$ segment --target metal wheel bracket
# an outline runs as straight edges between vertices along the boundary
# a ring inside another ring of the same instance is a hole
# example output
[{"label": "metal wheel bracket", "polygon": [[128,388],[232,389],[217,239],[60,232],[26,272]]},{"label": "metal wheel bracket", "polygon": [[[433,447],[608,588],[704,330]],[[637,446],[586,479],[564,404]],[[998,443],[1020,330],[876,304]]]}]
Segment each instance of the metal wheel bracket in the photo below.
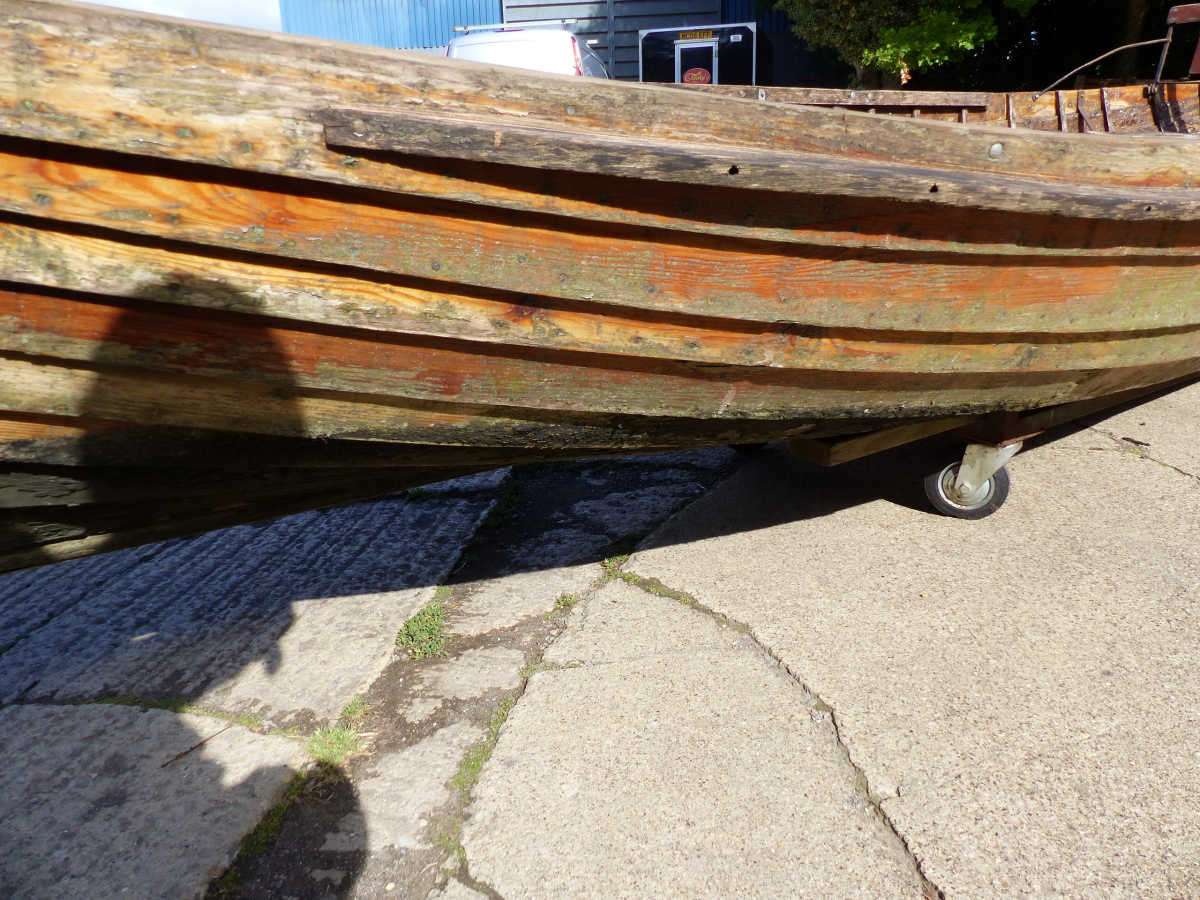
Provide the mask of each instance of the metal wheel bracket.
[{"label": "metal wheel bracket", "polygon": [[963,497],[971,496],[981,489],[992,475],[1005,465],[1021,448],[1023,442],[1019,441],[1003,447],[995,447],[974,443],[968,444],[955,481],[955,490]]}]

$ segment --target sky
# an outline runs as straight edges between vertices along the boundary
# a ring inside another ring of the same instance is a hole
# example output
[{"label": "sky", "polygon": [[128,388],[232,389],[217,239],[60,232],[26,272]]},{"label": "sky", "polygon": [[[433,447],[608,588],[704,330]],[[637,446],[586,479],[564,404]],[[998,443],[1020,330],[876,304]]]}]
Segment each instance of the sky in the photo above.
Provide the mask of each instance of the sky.
[{"label": "sky", "polygon": [[95,3],[140,11],[245,27],[279,31],[281,24],[278,0],[89,0]]}]

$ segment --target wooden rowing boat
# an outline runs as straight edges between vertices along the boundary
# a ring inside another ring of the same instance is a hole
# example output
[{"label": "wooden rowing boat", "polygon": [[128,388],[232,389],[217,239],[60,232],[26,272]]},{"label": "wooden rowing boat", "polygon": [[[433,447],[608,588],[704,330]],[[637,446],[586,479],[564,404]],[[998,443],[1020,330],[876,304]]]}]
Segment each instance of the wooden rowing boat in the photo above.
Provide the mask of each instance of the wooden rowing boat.
[{"label": "wooden rowing boat", "polygon": [[885,115],[501,69],[419,55],[39,0],[0,0],[0,498],[0,568],[15,568],[351,500],[516,462],[854,433],[957,417],[1038,409],[1142,389],[1200,371],[1200,145],[1188,134],[1073,133]]}]

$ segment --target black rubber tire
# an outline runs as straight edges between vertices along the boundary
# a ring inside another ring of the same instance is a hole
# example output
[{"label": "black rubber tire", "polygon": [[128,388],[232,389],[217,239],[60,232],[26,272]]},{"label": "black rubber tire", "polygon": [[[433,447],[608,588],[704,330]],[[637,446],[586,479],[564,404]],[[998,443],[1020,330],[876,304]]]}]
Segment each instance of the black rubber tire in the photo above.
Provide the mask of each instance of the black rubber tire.
[{"label": "black rubber tire", "polygon": [[1003,467],[993,474],[985,486],[986,490],[984,497],[976,503],[968,506],[961,505],[947,496],[944,486],[948,480],[952,481],[957,474],[961,462],[954,462],[927,476],[924,480],[925,493],[936,511],[944,515],[967,520],[977,520],[989,516],[1001,507],[1007,499],[1010,490],[1011,480],[1007,469]]},{"label": "black rubber tire", "polygon": [[766,441],[759,443],[750,443],[734,444],[730,445],[733,449],[739,453],[746,454],[751,454],[759,452],[769,445]]}]

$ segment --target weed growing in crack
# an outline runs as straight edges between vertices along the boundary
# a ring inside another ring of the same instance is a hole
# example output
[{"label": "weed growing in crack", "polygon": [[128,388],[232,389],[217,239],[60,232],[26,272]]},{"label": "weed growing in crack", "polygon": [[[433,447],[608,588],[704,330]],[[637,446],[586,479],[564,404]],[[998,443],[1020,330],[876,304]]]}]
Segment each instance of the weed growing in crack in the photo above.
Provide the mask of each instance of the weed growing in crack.
[{"label": "weed growing in crack", "polygon": [[628,557],[614,557],[604,560],[605,580],[619,579],[654,595],[670,599],[695,608],[701,608],[700,604],[690,595],[684,592],[674,590],[664,585],[656,578],[646,578],[631,572],[621,570],[620,565],[627,561]]},{"label": "weed growing in crack", "polygon": [[436,655],[446,655],[445,617],[446,605],[442,600],[433,600],[405,623],[396,638],[396,644],[407,651],[412,659],[417,660]]},{"label": "weed growing in crack", "polygon": [[488,735],[471,749],[463,758],[454,776],[449,780],[448,785],[459,792],[461,800],[465,804],[469,799],[470,792],[477,782],[483,766],[490,756],[496,744],[500,730],[516,702],[516,698],[508,698],[496,710],[490,722]]},{"label": "weed growing in crack", "polygon": [[638,543],[646,536],[648,532],[643,531],[627,534],[617,539],[611,543],[608,551],[610,559],[620,559],[623,563],[630,556],[635,549]]},{"label": "weed growing in crack", "polygon": [[563,619],[575,605],[582,599],[576,594],[569,593],[561,596],[556,600],[554,608],[544,615],[544,619],[553,622]]},{"label": "weed growing in crack", "polygon": [[544,668],[548,668],[549,665],[539,660],[527,664],[521,669],[519,674],[523,681],[527,681],[534,673]]},{"label": "weed growing in crack", "polygon": [[447,853],[448,857],[454,860],[455,867],[462,868],[466,863],[466,852],[461,842],[462,834],[462,820],[460,816],[444,815],[436,818],[430,831],[431,839]]},{"label": "weed growing in crack", "polygon": [[262,730],[263,723],[253,716],[210,709],[202,707],[192,701],[182,697],[172,697],[153,699],[148,699],[133,695],[116,694],[82,701],[81,705],[102,704],[137,707],[143,710],[159,709],[178,714],[192,714],[229,721],[249,729]]},{"label": "weed growing in crack", "polygon": [[364,696],[358,695],[353,698],[343,711],[341,718],[344,722],[354,725],[358,725],[371,709]]},{"label": "weed growing in crack", "polygon": [[408,491],[405,498],[411,503],[421,503],[430,498],[430,494],[423,488],[418,487]]},{"label": "weed growing in crack", "polygon": [[612,578],[621,576],[620,568],[629,558],[629,553],[606,557],[602,562],[602,567],[607,577]]},{"label": "weed growing in crack", "polygon": [[310,738],[307,749],[310,755],[318,762],[328,766],[337,765],[362,749],[362,739],[355,725],[346,723],[329,726],[317,730]]},{"label": "weed growing in crack", "polygon": [[234,895],[240,885],[243,867],[252,859],[268,849],[274,836],[282,826],[291,805],[304,794],[323,784],[339,780],[344,777],[342,772],[333,766],[318,765],[306,772],[297,773],[292,779],[282,800],[268,812],[255,828],[243,839],[234,861],[222,875],[211,883],[205,895],[205,900],[224,900]]},{"label": "weed growing in crack", "polygon": [[435,590],[434,599],[443,601],[451,598],[453,594],[454,590],[453,586],[447,585],[438,585]]}]

